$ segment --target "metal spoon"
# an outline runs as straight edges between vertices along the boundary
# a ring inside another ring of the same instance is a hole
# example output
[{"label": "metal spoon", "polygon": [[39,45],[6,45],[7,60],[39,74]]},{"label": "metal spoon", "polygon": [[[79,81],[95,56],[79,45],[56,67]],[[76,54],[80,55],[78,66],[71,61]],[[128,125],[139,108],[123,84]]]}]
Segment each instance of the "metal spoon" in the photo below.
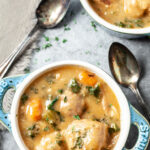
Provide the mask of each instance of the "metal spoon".
[{"label": "metal spoon", "polygon": [[35,32],[36,32],[41,28],[47,29],[48,28],[52,28],[56,26],[64,17],[69,7],[70,1],[71,0],[43,0],[40,4],[36,11],[37,23],[34,27],[29,34],[17,49],[16,49],[4,60],[0,66],[0,79],[2,79],[6,74],[10,67],[16,59],[18,56],[18,55],[22,53],[23,51],[28,45],[32,39],[33,36]]},{"label": "metal spoon", "polygon": [[109,65],[112,73],[116,81],[120,84],[126,87],[129,87],[133,92],[136,96],[138,100],[138,102],[142,108],[145,115],[149,120],[150,122],[150,109],[142,97],[138,88],[138,83],[140,76],[140,68],[138,63],[136,59],[130,51],[123,45],[119,43],[113,43],[110,48],[109,55]]}]

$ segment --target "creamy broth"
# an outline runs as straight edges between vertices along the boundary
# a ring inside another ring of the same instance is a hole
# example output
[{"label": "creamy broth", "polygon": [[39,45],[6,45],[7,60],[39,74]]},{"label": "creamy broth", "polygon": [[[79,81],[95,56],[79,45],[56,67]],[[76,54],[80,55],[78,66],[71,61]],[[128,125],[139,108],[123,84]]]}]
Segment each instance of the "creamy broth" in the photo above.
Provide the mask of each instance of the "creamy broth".
[{"label": "creamy broth", "polygon": [[97,150],[112,150],[116,143],[118,139],[120,131],[120,108],[116,97],[108,85],[100,78],[93,73],[89,72],[82,67],[74,66],[66,66],[58,68],[47,73],[35,80],[26,90],[22,96],[21,99],[18,115],[18,120],[21,134],[24,141],[27,146],[30,150]]},{"label": "creamy broth", "polygon": [[88,0],[91,5],[93,8],[97,13],[97,14],[110,23],[120,27],[127,28],[142,28],[150,26],[150,1],[148,0]]}]

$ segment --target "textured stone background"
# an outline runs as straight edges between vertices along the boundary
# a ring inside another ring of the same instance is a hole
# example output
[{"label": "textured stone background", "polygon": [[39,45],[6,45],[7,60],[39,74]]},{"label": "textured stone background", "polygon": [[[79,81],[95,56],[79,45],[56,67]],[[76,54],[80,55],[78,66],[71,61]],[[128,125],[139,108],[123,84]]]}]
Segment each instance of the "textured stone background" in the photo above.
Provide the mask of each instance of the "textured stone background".
[{"label": "textured stone background", "polygon": [[[143,95],[150,107],[150,81],[149,83],[150,77],[150,39],[146,38],[142,39],[132,40],[121,39],[113,36],[101,29],[99,25],[96,32],[91,25],[91,21],[93,20],[85,11],[80,4],[79,0],[72,0],[71,6],[65,18],[62,22],[57,28],[44,31],[44,29],[41,34],[37,39],[36,43],[37,47],[41,47],[40,51],[33,49],[32,52],[32,58],[30,62],[30,68],[31,72],[47,64],[57,61],[74,59],[75,60],[83,60],[98,66],[109,74],[111,75],[108,64],[108,51],[110,46],[112,42],[116,41],[124,44],[131,50],[138,60],[141,66],[142,70],[142,77],[140,83],[140,88]],[[4,131],[0,131],[0,150],[18,150],[17,146],[10,132]],[[132,92],[128,89],[122,88],[124,92],[131,104],[132,104],[142,113],[140,108],[137,103],[136,99]],[[131,138],[128,141],[127,145],[133,145],[135,139],[137,135],[134,130],[134,128],[132,128]],[[53,46],[46,49],[42,48],[46,43],[51,43]],[[44,34],[50,38],[50,42],[46,42],[43,36]],[[71,29],[67,31],[64,31],[64,24]],[[59,42],[55,41],[55,37],[59,37]],[[65,39],[68,41],[65,43],[61,42]]]}]

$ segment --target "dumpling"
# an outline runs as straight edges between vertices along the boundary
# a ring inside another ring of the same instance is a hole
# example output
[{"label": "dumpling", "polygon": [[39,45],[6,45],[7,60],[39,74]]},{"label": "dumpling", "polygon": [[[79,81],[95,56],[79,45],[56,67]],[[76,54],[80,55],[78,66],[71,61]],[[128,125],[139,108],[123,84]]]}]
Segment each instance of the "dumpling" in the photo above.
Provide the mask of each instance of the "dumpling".
[{"label": "dumpling", "polygon": [[150,9],[150,0],[124,0],[124,10],[128,17],[133,17],[137,18],[143,16],[144,12],[149,9]]},{"label": "dumpling", "polygon": [[80,116],[82,114],[85,107],[85,101],[83,95],[79,93],[80,94],[74,93],[73,94],[70,90],[66,90],[62,96],[61,97],[60,108],[59,108],[62,115],[67,116],[79,115]]},{"label": "dumpling", "polygon": [[108,142],[109,135],[108,131],[108,127],[106,124],[95,121],[84,119],[82,120],[77,120],[73,121],[63,133],[66,139],[66,144],[67,142],[68,149],[73,150],[71,149],[80,150],[101,150],[107,146]]},{"label": "dumpling", "polygon": [[41,138],[39,145],[36,146],[35,150],[66,150],[64,143],[65,143],[63,140],[63,138],[59,132],[56,132],[49,134]]}]

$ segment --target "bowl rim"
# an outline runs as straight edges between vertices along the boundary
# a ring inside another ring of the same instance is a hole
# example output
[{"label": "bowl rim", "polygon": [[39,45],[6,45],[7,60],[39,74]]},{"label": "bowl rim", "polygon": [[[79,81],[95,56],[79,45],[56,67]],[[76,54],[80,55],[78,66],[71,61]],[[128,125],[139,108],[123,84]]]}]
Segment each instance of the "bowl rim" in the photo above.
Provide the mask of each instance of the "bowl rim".
[{"label": "bowl rim", "polygon": [[12,132],[16,142],[21,150],[28,150],[28,149],[23,140],[19,129],[18,120],[17,116],[18,113],[19,103],[20,105],[19,100],[21,96],[28,86],[35,80],[39,77],[47,72],[59,67],[66,66],[79,66],[84,68],[94,73],[105,81],[112,90],[116,96],[120,107],[120,113],[121,126],[120,135],[116,144],[114,148],[114,150],[121,150],[124,146],[128,136],[130,128],[130,123],[131,125],[130,119],[131,119],[129,106],[128,103],[128,102],[124,94],[116,82],[106,73],[101,69],[93,65],[86,62],[81,61],[77,61],[69,60],[67,61],[61,61],[53,63],[52,63],[37,70],[32,73],[26,78],[24,80],[19,86],[13,100],[11,110],[11,120]]},{"label": "bowl rim", "polygon": [[145,35],[143,34],[147,35],[150,34],[150,27],[141,28],[137,29],[132,29],[117,27],[117,26],[112,24],[108,22],[98,15],[89,3],[88,0],[80,0],[81,3],[90,16],[95,19],[95,21],[99,23],[101,25],[105,27],[110,30],[112,30],[116,32],[127,34],[140,35]]}]

